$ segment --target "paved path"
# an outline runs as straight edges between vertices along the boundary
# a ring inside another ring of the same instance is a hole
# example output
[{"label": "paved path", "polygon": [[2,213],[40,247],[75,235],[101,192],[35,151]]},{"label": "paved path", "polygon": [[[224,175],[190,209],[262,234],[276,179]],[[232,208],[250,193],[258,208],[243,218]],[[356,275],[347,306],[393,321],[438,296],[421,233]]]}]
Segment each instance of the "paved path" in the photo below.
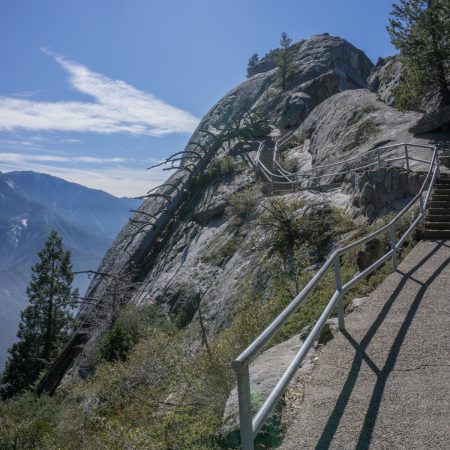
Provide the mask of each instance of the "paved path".
[{"label": "paved path", "polygon": [[316,449],[450,449],[450,241],[423,241],[416,246],[399,267],[399,272],[391,275],[372,293],[364,304],[347,317],[345,333],[339,333],[325,346],[314,370],[311,381],[305,391],[304,400],[287,432],[281,448],[285,450]]}]

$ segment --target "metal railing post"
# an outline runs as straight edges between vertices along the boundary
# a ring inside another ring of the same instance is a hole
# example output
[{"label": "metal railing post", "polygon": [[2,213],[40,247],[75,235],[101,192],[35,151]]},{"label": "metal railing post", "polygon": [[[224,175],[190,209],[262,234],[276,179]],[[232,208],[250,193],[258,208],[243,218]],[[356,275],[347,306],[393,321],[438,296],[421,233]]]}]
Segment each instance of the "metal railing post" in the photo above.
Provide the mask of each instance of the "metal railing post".
[{"label": "metal railing post", "polygon": [[393,225],[389,227],[389,232],[390,244],[391,248],[393,251],[392,258],[392,262],[393,272],[397,272],[397,259],[396,240],[395,229]]},{"label": "metal railing post", "polygon": [[419,199],[420,205],[420,214],[421,220],[420,218],[421,227],[421,231],[422,235],[424,234],[425,230],[425,219],[424,202],[422,194]]},{"label": "metal railing post", "polygon": [[341,267],[340,258],[341,257],[337,256],[334,262],[334,266],[335,280],[336,289],[339,293],[339,297],[337,301],[337,308],[339,328],[341,331],[345,330],[344,304],[343,303],[342,283],[341,274]]},{"label": "metal railing post", "polygon": [[[440,161],[438,153],[436,152],[436,156],[437,170],[437,177],[439,180],[440,176]],[[435,151],[436,151],[436,147],[434,147]]]},{"label": "metal railing post", "polygon": [[381,159],[380,150],[378,147],[377,152],[377,158],[378,166],[381,167]]},{"label": "metal railing post", "polygon": [[407,144],[404,145],[405,155],[406,167],[407,171],[410,171],[409,162],[409,156],[408,151]]},{"label": "metal railing post", "polygon": [[249,369],[248,365],[232,364],[237,376],[237,387],[239,406],[240,433],[242,450],[254,450],[253,428],[252,423],[251,395],[250,390],[250,384]]}]

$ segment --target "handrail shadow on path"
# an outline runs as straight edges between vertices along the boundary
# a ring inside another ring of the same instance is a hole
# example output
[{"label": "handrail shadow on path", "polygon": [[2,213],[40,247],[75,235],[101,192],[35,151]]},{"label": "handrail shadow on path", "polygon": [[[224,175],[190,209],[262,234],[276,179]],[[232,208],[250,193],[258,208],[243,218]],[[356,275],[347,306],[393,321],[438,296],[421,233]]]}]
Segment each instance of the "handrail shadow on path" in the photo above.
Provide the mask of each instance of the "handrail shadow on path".
[{"label": "handrail shadow on path", "polygon": [[356,446],[356,450],[365,450],[369,448],[371,440],[387,381],[392,371],[409,328],[428,288],[450,262],[449,256],[429,278],[426,282],[422,283],[415,279],[421,286],[414,299],[394,340],[383,368],[379,369],[366,353],[368,347],[372,339],[385,319],[398,296],[412,275],[416,272],[443,247],[450,247],[442,240],[411,269],[405,273],[399,271],[403,276],[394,291],[386,301],[377,317],[359,343],[346,331],[341,332],[354,348],[356,352],[349,373],[334,407],[315,449],[320,450],[329,448],[345,411],[358,378],[363,360],[376,375],[376,381]]}]

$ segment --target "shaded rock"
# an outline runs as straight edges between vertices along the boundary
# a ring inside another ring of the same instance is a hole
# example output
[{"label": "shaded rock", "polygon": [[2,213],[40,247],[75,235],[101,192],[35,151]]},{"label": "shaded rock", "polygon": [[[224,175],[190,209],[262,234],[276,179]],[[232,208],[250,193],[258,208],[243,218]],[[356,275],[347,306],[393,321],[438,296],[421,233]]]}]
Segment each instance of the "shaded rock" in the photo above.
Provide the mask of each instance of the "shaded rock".
[{"label": "shaded rock", "polygon": [[353,195],[353,215],[363,214],[371,220],[389,212],[401,209],[406,201],[418,193],[425,177],[425,173],[415,172],[409,172],[403,168],[395,167],[382,168],[362,173],[358,173],[348,174],[345,178],[342,188],[345,193]]},{"label": "shaded rock", "polygon": [[430,132],[435,131],[440,129],[445,130],[450,130],[450,106],[440,108],[427,113],[420,118],[415,125],[410,128],[410,131],[415,134],[421,134]]},{"label": "shaded rock", "polygon": [[[251,392],[254,399],[259,399],[254,403],[259,403],[266,399],[269,394],[298,351],[302,343],[298,334],[290,339],[269,349],[257,357],[253,362],[250,367]],[[226,446],[231,447],[237,446],[240,442],[239,429],[239,413],[237,392],[236,387],[231,393],[226,404],[224,415],[224,421],[221,430],[221,434],[224,438]],[[316,352],[312,349],[308,354],[295,376],[296,380],[306,376],[311,373],[313,366],[313,359]],[[260,404],[254,404],[255,409],[259,408]]]},{"label": "shaded rock", "polygon": [[357,266],[360,272],[364,270],[385,254],[385,247],[379,239],[375,238],[365,243],[363,250],[358,252],[356,259]]}]

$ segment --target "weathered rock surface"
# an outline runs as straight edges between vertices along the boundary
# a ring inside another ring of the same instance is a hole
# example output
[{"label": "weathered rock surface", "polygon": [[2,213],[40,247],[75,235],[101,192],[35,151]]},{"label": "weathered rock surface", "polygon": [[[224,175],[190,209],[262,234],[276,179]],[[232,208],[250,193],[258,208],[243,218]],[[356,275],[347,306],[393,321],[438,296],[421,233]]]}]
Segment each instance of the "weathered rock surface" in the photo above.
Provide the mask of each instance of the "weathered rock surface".
[{"label": "weathered rock surface", "polygon": [[393,167],[389,168],[384,168],[362,173],[351,173],[346,176],[342,186],[342,191],[353,196],[353,202],[352,215],[355,216],[362,214],[371,219],[387,214],[389,212],[399,210],[405,206],[406,202],[417,194],[425,178],[425,173],[409,172],[403,168]]},{"label": "weathered rock surface", "polygon": [[293,45],[289,50],[292,54],[294,63],[293,73],[288,82],[286,91],[282,92],[276,82],[276,57],[277,51],[273,51],[256,66],[255,70],[256,74],[240,86],[256,84],[269,87],[254,106],[264,114],[270,113],[274,124],[280,128],[291,128],[301,123],[313,108],[331,95],[345,90],[362,88],[367,86],[366,80],[370,73],[373,66],[365,54],[340,38],[327,35],[318,35]]},{"label": "weathered rock surface", "polygon": [[450,106],[439,108],[440,109],[435,109],[423,115],[417,122],[417,123],[410,128],[410,131],[415,134],[422,134],[427,133],[441,129],[442,130],[450,130]]},{"label": "weathered rock surface", "polygon": [[313,167],[364,154],[369,150],[389,143],[411,141],[412,136],[408,129],[420,117],[419,113],[410,112],[402,113],[378,100],[376,95],[365,89],[341,92],[330,97],[313,110],[297,131],[297,135],[305,140],[303,145],[309,145],[308,149],[312,159],[311,163]]},{"label": "weathered rock surface", "polygon": [[394,94],[394,90],[401,80],[403,68],[403,66],[398,55],[386,58],[379,58],[374,68],[367,81],[369,90],[377,94],[379,100],[380,100],[389,106],[393,106],[395,101]]}]

